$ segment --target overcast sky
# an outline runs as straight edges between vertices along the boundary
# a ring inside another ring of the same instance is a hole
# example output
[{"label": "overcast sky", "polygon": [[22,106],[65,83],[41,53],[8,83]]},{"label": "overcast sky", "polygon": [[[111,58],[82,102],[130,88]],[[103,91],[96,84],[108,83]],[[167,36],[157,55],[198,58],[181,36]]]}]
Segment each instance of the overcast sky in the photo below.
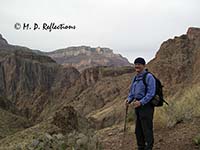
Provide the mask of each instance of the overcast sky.
[{"label": "overcast sky", "polygon": [[[33,49],[37,49],[45,51],[50,51],[61,48],[84,45],[95,47],[108,47],[114,50],[115,53],[119,53],[128,58],[131,63],[138,56],[143,56],[148,61],[154,57],[162,42],[177,35],[177,36],[186,33],[188,27],[192,26],[196,27],[200,27],[200,0],[0,0],[0,17],[1,21],[0,28],[0,33],[12,44],[25,46]],[[63,30],[54,30],[50,32],[46,30],[25,30],[21,29],[17,30],[14,27],[15,23],[19,23],[23,26],[23,23],[29,23],[31,26],[34,22],[40,25],[44,23],[50,23],[53,22],[57,24],[75,25],[77,29]]]}]

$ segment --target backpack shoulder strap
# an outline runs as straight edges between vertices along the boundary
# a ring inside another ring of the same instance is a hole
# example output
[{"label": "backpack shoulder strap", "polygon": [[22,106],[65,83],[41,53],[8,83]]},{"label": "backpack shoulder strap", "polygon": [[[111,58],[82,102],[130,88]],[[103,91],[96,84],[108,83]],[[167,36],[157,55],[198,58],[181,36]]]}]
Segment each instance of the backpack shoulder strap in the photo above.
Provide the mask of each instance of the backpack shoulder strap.
[{"label": "backpack shoulder strap", "polygon": [[147,87],[146,78],[147,78],[147,74],[151,73],[150,72],[146,72],[143,76],[143,79],[142,79],[145,86],[146,87]]},{"label": "backpack shoulder strap", "polygon": [[147,92],[147,83],[146,82],[147,74],[151,73],[147,71],[143,76],[143,80],[142,78],[143,82],[144,86],[145,84],[145,96]]},{"label": "backpack shoulder strap", "polygon": [[133,84],[136,80],[136,76],[134,76],[133,80]]}]

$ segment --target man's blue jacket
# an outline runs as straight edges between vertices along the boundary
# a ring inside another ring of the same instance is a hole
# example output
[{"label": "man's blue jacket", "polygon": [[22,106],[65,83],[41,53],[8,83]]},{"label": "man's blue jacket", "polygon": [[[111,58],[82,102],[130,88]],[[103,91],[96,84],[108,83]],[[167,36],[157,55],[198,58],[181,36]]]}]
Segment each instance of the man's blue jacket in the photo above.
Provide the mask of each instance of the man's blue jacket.
[{"label": "man's blue jacket", "polygon": [[[151,73],[148,73],[146,77],[146,85],[147,83],[146,96],[145,93],[145,86],[143,82],[143,77],[146,72],[146,70],[145,69],[142,73],[138,74],[134,77],[133,77],[129,93],[128,97],[128,101],[129,103],[133,101],[135,99],[140,101],[142,105],[144,105],[148,103],[153,97],[155,95],[156,87],[156,83],[155,79]],[[135,78],[135,83],[134,81]]]}]

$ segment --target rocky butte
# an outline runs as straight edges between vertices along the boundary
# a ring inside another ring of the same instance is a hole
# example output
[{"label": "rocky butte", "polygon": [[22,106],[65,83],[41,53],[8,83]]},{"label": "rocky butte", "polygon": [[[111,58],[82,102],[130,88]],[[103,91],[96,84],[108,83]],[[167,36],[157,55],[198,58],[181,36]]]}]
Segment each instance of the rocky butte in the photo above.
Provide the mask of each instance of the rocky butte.
[{"label": "rocky butte", "polygon": [[72,66],[81,71],[87,68],[97,66],[129,66],[131,65],[125,57],[123,57],[119,54],[114,54],[112,49],[106,48],[102,48],[100,47],[94,48],[87,46],[80,46],[78,47],[69,47],[64,49],[60,49],[55,51],[44,53],[48,56],[49,56],[57,62],[57,63],[68,66]]}]

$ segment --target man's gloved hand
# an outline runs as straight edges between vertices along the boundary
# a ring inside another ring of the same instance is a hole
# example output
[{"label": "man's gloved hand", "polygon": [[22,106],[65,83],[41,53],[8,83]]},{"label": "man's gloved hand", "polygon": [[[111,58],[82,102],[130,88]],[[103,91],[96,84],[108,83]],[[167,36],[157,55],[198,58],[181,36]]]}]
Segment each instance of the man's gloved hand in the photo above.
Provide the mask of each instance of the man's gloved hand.
[{"label": "man's gloved hand", "polygon": [[137,108],[141,106],[141,102],[137,100],[136,100],[133,102],[134,108]]},{"label": "man's gloved hand", "polygon": [[129,106],[130,103],[129,102],[127,98],[125,101],[125,106]]}]

